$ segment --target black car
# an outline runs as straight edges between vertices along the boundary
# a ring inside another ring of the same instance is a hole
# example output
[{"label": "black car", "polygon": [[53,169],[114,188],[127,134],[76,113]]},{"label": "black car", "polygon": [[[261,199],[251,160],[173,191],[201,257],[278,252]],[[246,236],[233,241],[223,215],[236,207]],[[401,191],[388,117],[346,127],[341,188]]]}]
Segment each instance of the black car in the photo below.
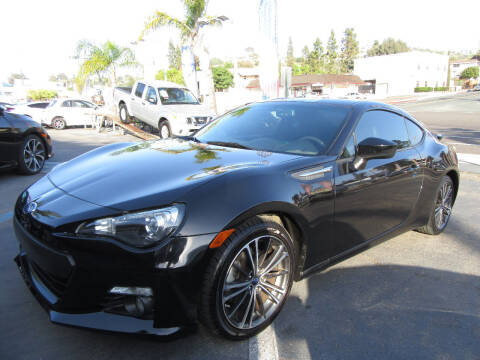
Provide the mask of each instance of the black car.
[{"label": "black car", "polygon": [[45,161],[53,155],[52,148],[52,141],[46,130],[38,123],[34,121],[28,116],[6,112],[4,107],[0,105],[0,169],[7,168],[15,168],[21,173],[29,175],[35,174],[41,171],[44,165]]},{"label": "black car", "polygon": [[96,149],[59,166],[20,195],[15,207],[14,226],[21,249],[16,261],[27,284],[55,323],[134,333],[170,334],[199,320],[215,332],[230,338],[245,338],[260,332],[278,315],[288,295],[293,282],[381,241],[413,229],[430,234],[440,234],[447,225],[459,187],[458,163],[456,153],[408,114],[397,108],[380,103],[333,100],[305,100],[268,101],[246,105],[221,116],[198,131],[195,136],[139,143],[119,143]]}]

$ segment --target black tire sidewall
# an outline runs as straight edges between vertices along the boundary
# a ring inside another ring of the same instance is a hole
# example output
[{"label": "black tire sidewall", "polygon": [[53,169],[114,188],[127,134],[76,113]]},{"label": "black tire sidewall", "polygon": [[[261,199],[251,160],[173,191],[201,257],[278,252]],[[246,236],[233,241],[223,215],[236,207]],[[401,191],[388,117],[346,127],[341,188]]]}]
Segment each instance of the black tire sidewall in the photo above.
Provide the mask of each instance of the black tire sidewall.
[{"label": "black tire sidewall", "polygon": [[[294,260],[294,250],[292,241],[286,230],[281,226],[275,223],[269,223],[265,224],[259,224],[247,229],[236,235],[236,237],[224,250],[215,272],[215,278],[212,291],[215,291],[215,302],[214,307],[216,320],[220,327],[221,332],[229,338],[238,339],[244,339],[259,333],[271,324],[282,309],[285,302],[289,295],[293,280],[293,272],[295,267]],[[223,312],[222,298],[223,282],[231,263],[242,247],[254,238],[263,235],[273,235],[280,239],[287,249],[290,257],[290,277],[286,293],[281,303],[269,319],[262,324],[255,328],[242,330],[235,328],[228,323]]]},{"label": "black tire sidewall", "polygon": [[[119,116],[122,123],[128,123],[129,121],[129,116],[128,111],[125,105],[123,104],[121,104],[119,110]],[[122,119],[122,110],[125,110],[125,119]]]}]

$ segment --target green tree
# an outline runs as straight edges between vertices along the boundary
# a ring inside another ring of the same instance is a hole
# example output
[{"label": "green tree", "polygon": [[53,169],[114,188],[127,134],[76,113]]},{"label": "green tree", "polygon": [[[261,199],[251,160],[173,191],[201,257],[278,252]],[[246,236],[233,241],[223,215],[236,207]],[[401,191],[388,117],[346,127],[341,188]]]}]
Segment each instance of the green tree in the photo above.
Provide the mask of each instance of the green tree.
[{"label": "green tree", "polygon": [[216,91],[217,90],[223,90],[228,88],[234,86],[233,78],[233,74],[225,67],[216,67],[214,68],[213,69],[213,78]]},{"label": "green tree", "polygon": [[206,14],[208,2],[207,0],[179,0],[183,2],[185,12],[183,20],[175,18],[164,12],[156,11],[154,15],[146,22],[145,27],[140,35],[140,39],[143,39],[145,35],[151,31],[168,26],[176,28],[180,33],[182,43],[189,46],[194,55],[199,47],[203,47],[203,50],[206,54],[208,64],[204,67],[211,96],[207,97],[212,101],[211,107],[216,111],[216,106],[213,79],[212,70],[207,48],[202,46],[200,39],[203,28],[211,26],[220,25],[229,18],[222,16],[210,16]]},{"label": "green tree", "polygon": [[181,50],[179,45],[175,46],[170,40],[169,44],[168,59],[169,63],[169,67],[172,68],[176,69],[180,71],[182,70],[181,59]]},{"label": "green tree", "polygon": [[[181,85],[185,85],[185,83],[182,72],[177,69],[173,68],[171,68],[167,70],[167,81],[173,82]],[[164,70],[159,70],[155,76],[156,80],[165,80],[165,74]]]},{"label": "green tree", "polygon": [[29,90],[27,93],[27,98],[31,99],[32,100],[49,100],[54,98],[58,96],[58,95],[57,91],[48,90],[44,89],[40,89],[38,90]]},{"label": "green tree", "polygon": [[82,60],[76,79],[77,88],[84,85],[86,80],[96,75],[100,83],[104,83],[105,76],[111,79],[115,86],[117,83],[117,68],[137,65],[133,52],[129,47],[122,47],[110,41],[106,42],[100,46],[86,40],[83,40],[78,43],[75,58]]},{"label": "green tree", "polygon": [[367,56],[376,56],[392,54],[406,52],[410,50],[406,43],[400,40],[396,40],[392,38],[387,38],[381,43],[376,39],[374,43],[371,48],[367,50]]},{"label": "green tree", "polygon": [[334,74],[338,73],[338,67],[337,63],[338,53],[337,55],[338,46],[336,40],[335,34],[333,29],[332,28],[330,35],[327,46],[326,61],[326,67],[327,73],[332,74]]},{"label": "green tree", "polygon": [[323,73],[324,71],[324,51],[323,46],[321,41],[318,37],[314,42],[313,46],[313,50],[308,54],[307,61],[306,61],[309,67],[309,72],[314,73]]},{"label": "green tree", "polygon": [[14,84],[14,80],[24,80],[28,78],[22,73],[13,73],[9,76],[8,81],[8,83],[13,85]]},{"label": "green tree", "polygon": [[342,73],[348,73],[353,71],[354,65],[354,59],[358,56],[359,52],[359,44],[357,40],[357,36],[353,28],[346,28],[344,34],[342,41],[342,47],[340,57],[340,68]]},{"label": "green tree", "polygon": [[469,79],[473,78],[474,79],[478,78],[479,74],[479,68],[477,67],[468,67],[463,70],[460,75],[460,79]]},{"label": "green tree", "polygon": [[293,68],[293,66],[295,62],[294,53],[293,42],[291,37],[289,37],[289,39],[286,57],[286,65]]}]

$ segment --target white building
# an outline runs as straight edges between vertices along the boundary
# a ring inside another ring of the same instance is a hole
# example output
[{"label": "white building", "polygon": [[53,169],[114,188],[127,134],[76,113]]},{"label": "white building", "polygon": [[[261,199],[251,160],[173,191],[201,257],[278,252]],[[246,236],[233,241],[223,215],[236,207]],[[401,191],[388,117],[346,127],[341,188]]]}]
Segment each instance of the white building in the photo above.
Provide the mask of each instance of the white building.
[{"label": "white building", "polygon": [[405,95],[414,93],[415,87],[447,87],[448,69],[449,60],[448,55],[419,51],[409,52],[387,55],[355,59],[354,64],[354,74],[359,76],[363,80],[370,83],[374,86],[376,94],[382,96]]},{"label": "white building", "polygon": [[459,60],[451,62],[450,67],[450,76],[453,85],[453,79],[459,79],[461,73],[467,68],[471,67],[475,67],[480,68],[480,60],[472,59],[468,59],[464,60]]}]

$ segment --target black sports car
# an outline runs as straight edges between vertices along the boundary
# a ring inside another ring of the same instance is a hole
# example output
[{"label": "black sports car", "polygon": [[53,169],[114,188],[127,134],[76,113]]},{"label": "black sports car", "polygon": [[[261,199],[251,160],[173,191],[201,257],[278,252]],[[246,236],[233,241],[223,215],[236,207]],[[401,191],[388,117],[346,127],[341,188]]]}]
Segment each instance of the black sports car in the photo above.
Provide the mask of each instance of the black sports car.
[{"label": "black sports car", "polygon": [[52,156],[52,142],[50,137],[46,130],[39,124],[27,116],[6,112],[3,106],[0,106],[0,169],[7,168],[16,168],[19,172],[29,175],[35,174],[42,170],[46,160]]},{"label": "black sports car", "polygon": [[288,295],[293,282],[373,244],[412,229],[431,234],[441,233],[448,223],[459,186],[457,157],[453,149],[443,144],[421,124],[402,110],[380,103],[333,100],[279,100],[249,104],[225,114],[198,131],[195,136],[148,142],[115,144],[96,149],[59,166],[20,195],[15,207],[14,226],[21,249],[16,261],[29,287],[46,309],[52,322],[108,330],[162,334],[170,334],[199,320],[214,331],[230,338],[245,338],[260,332],[278,315]]}]

